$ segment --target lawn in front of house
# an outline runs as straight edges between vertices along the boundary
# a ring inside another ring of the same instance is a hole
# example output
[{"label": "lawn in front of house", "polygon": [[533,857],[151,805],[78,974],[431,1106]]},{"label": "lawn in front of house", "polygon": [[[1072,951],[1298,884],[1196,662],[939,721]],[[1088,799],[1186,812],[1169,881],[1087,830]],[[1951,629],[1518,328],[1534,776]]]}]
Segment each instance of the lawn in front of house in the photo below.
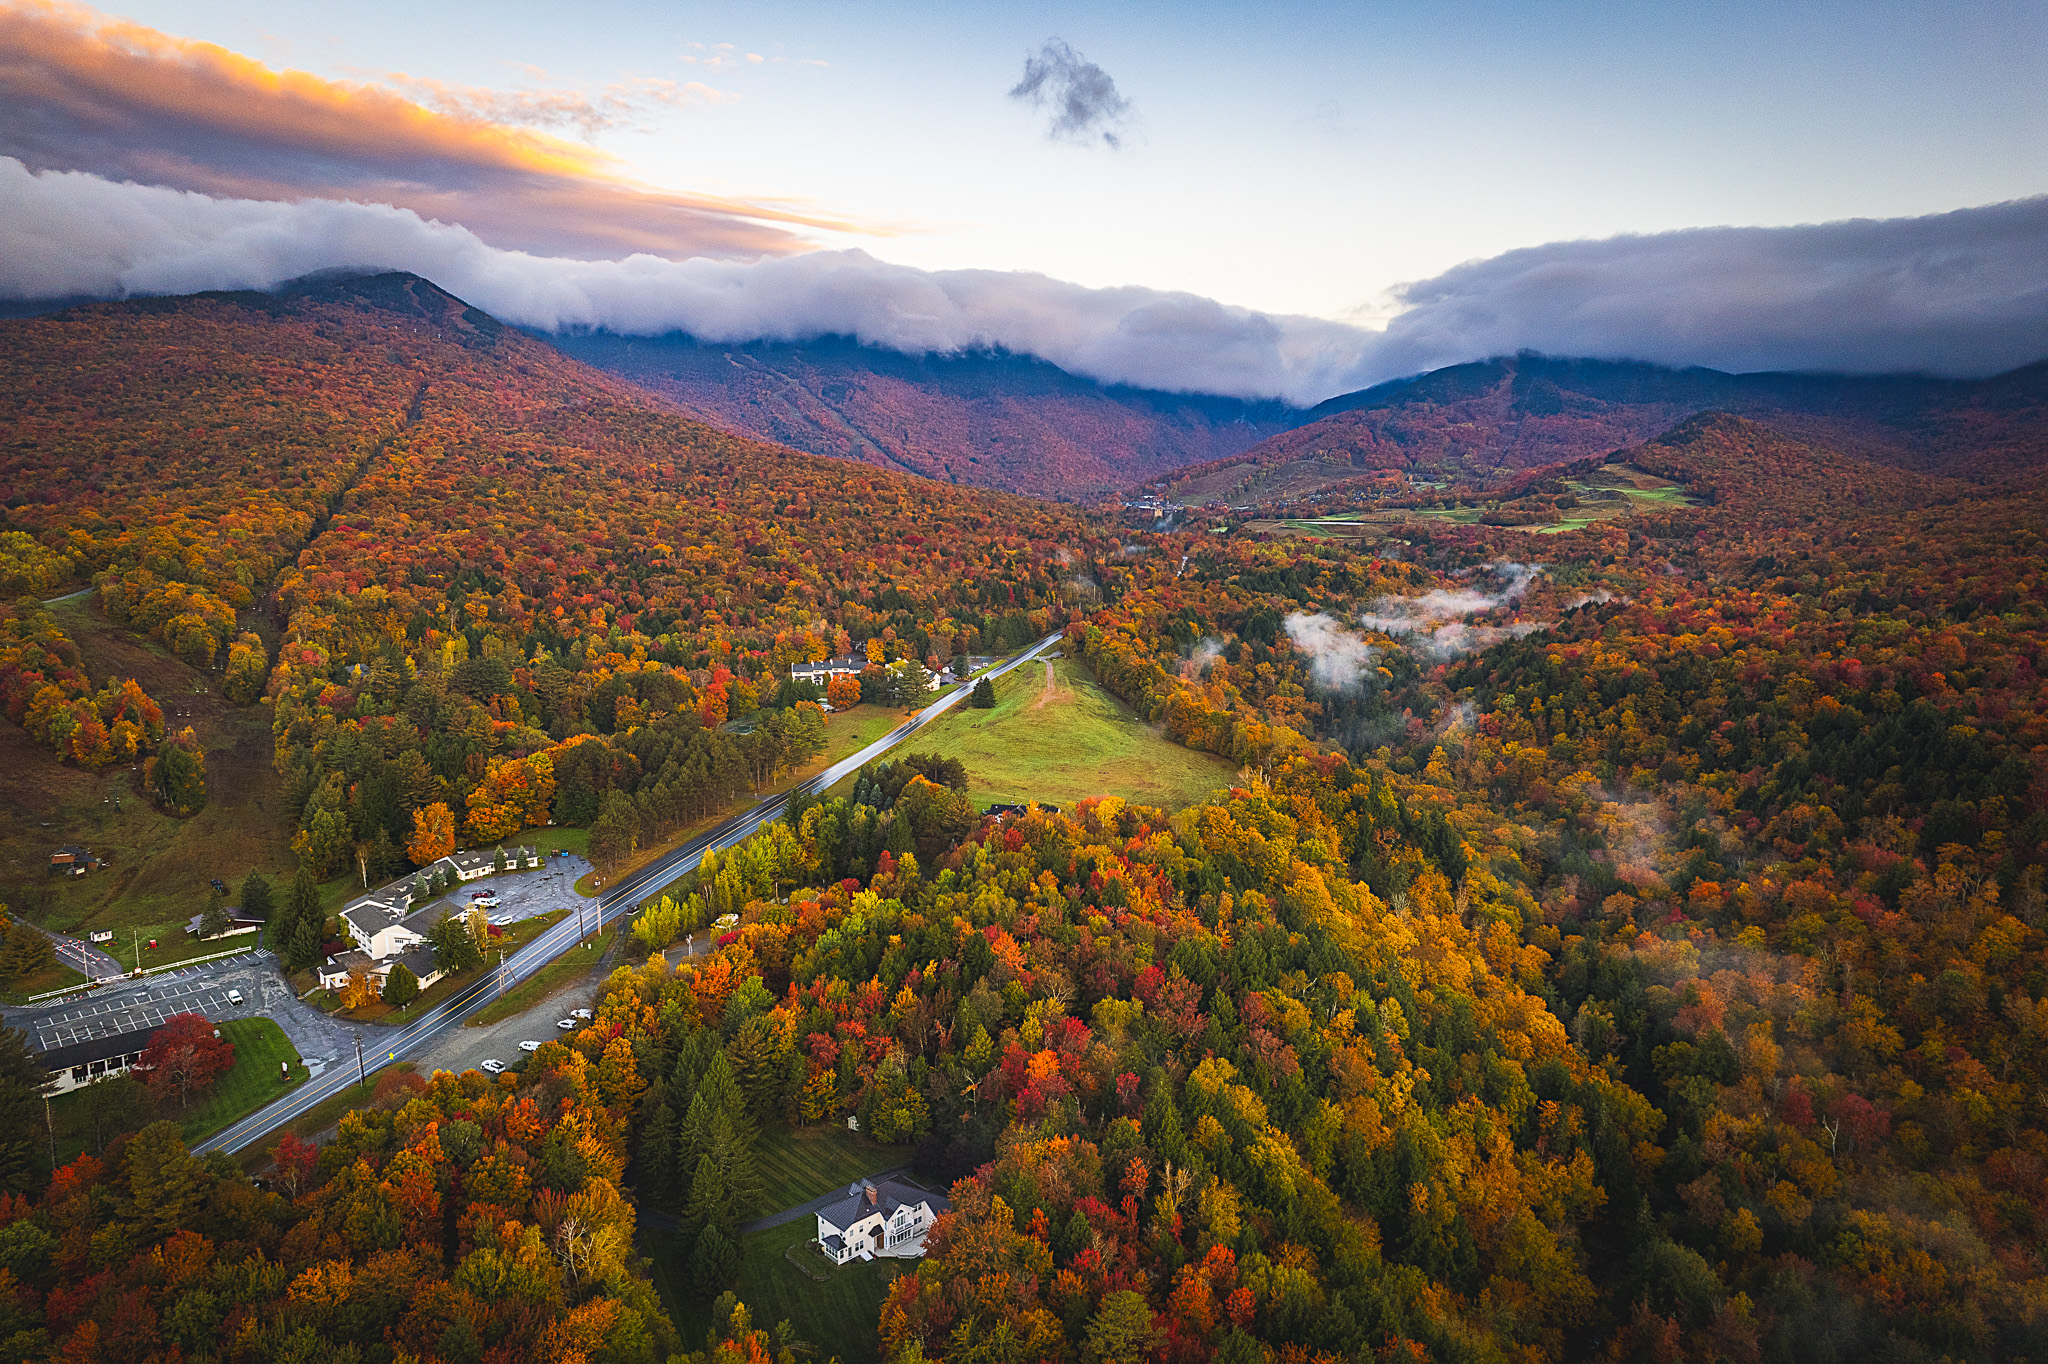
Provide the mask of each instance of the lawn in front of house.
[{"label": "lawn in front of house", "polygon": [[[819,1256],[804,1251],[816,1234],[815,1218],[807,1218],[739,1238],[740,1265],[733,1291],[746,1306],[755,1327],[773,1332],[778,1323],[788,1321],[797,1340],[813,1345],[818,1360],[836,1356],[845,1364],[873,1364],[880,1356],[878,1327],[880,1307],[894,1278],[916,1262],[886,1258],[828,1268]],[[710,1328],[711,1298],[699,1295],[689,1286],[689,1253],[669,1236],[649,1232],[645,1238],[655,1263],[655,1282],[684,1341],[700,1343]]]},{"label": "lawn in front of house", "polygon": [[909,1163],[911,1147],[881,1145],[837,1125],[809,1127],[774,1126],[760,1133],[753,1149],[763,1191],[756,1215],[768,1216],[885,1169]]}]

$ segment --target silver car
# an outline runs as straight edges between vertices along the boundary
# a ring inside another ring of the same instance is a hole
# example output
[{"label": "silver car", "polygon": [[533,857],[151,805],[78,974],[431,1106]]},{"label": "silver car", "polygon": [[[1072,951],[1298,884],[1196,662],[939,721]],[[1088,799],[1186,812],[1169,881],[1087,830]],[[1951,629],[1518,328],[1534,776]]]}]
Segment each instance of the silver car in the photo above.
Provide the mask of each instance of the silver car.
[{"label": "silver car", "polygon": [[573,1018],[565,1018],[558,1021],[556,1025],[559,1029],[566,1031],[572,1030],[577,1027],[577,1021]]},{"label": "silver car", "polygon": [[530,1053],[537,1052],[543,1044],[537,1041],[527,1040],[519,1043],[519,1047],[522,1051]]},{"label": "silver car", "polygon": [[484,1060],[480,1064],[480,1069],[492,1075],[503,1073],[506,1069],[505,1064],[493,1058]]}]

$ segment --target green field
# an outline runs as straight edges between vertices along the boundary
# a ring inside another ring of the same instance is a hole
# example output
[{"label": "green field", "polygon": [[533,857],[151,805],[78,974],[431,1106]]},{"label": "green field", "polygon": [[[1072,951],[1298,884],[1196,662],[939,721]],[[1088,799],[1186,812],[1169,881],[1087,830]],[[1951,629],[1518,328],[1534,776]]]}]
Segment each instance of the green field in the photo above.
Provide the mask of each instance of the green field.
[{"label": "green field", "polygon": [[47,968],[28,975],[5,978],[5,993],[0,993],[0,1003],[20,1004],[33,997],[86,984],[89,978],[83,973],[67,965],[60,959]]},{"label": "green field", "polygon": [[800,1128],[776,1127],[761,1133],[754,1149],[762,1184],[761,1212],[766,1215],[792,1207],[878,1171],[909,1163],[911,1148],[884,1146],[859,1137],[840,1125]]},{"label": "green field", "polygon": [[[1176,745],[1100,686],[1079,660],[1053,660],[1054,688],[1046,690],[1046,663],[1029,661],[994,682],[997,706],[983,711],[962,703],[908,742],[908,749],[960,758],[970,773],[970,792],[980,804],[1036,801],[1069,807],[1084,797],[1107,794],[1172,809],[1198,801],[1234,780],[1235,764]],[[836,790],[851,790],[852,777]]]},{"label": "green field", "polygon": [[[305,1082],[310,1076],[293,1044],[274,1021],[261,1017],[223,1021],[217,1025],[224,1038],[236,1046],[235,1064],[182,1120],[188,1144],[204,1138]],[[280,1062],[290,1064],[290,1080],[281,1079]]]},{"label": "green field", "polygon": [[[807,1217],[739,1239],[741,1265],[734,1291],[747,1307],[755,1328],[773,1332],[778,1323],[789,1322],[795,1339],[815,1346],[814,1359],[837,1357],[846,1364],[870,1364],[879,1358],[879,1310],[893,1279],[916,1262],[887,1259],[828,1268],[820,1258],[803,1252],[816,1233],[815,1220]],[[710,1301],[695,1294],[687,1284],[687,1254],[664,1235],[650,1232],[645,1239],[655,1266],[654,1280],[685,1343],[700,1345],[710,1325]],[[789,1261],[786,1255],[813,1266],[824,1282]]]},{"label": "green field", "polygon": [[[159,1111],[146,1103],[129,1130],[164,1117],[180,1123],[188,1147],[307,1081],[309,1074],[294,1046],[275,1022],[266,1018],[224,1020],[217,1025],[224,1039],[234,1044],[236,1052],[233,1068],[217,1079],[211,1089],[181,1115],[172,1104]],[[86,1116],[84,1091],[76,1090],[52,1099],[50,1106],[58,1163],[65,1163],[91,1146],[91,1129]],[[280,1062],[290,1064],[289,1080],[281,1078]]]}]

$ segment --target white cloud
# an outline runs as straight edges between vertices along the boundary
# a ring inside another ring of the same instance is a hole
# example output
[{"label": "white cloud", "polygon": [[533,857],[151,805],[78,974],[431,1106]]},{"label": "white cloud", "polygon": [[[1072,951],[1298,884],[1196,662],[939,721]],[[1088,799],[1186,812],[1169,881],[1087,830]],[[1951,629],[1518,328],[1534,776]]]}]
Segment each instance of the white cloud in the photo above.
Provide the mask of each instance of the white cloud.
[{"label": "white cloud", "polygon": [[177,293],[209,288],[266,287],[322,267],[368,267],[412,270],[508,322],[548,329],[603,327],[632,335],[687,331],[707,341],[802,340],[833,333],[912,353],[1000,346],[1108,383],[1309,402],[1405,373],[1529,347],[1557,353],[1724,365],[1991,373],[2048,353],[2048,198],[1915,220],[1770,230],[1728,230],[1539,247],[1464,266],[1405,291],[1406,308],[1382,333],[1323,319],[1262,313],[1189,294],[1135,287],[1089,288],[1027,272],[918,269],[885,263],[862,251],[827,251],[747,261],[637,255],[594,261],[495,248],[468,230],[380,204],[309,198],[294,202],[226,198],[121,182],[79,172],[36,172],[0,157],[0,297],[25,298]]}]

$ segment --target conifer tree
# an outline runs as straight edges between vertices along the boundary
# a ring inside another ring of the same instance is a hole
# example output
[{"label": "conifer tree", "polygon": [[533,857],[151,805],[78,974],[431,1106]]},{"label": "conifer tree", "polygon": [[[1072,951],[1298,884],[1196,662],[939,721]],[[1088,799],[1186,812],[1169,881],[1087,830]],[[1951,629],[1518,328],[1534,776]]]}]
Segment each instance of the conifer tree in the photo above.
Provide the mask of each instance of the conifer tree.
[{"label": "conifer tree", "polygon": [[312,919],[301,919],[295,929],[290,957],[286,967],[293,971],[309,969],[319,961],[321,944],[318,921]]},{"label": "conifer tree", "polygon": [[244,880],[240,893],[241,907],[245,916],[268,920],[276,908],[275,900],[272,886],[260,871],[252,870]]}]

